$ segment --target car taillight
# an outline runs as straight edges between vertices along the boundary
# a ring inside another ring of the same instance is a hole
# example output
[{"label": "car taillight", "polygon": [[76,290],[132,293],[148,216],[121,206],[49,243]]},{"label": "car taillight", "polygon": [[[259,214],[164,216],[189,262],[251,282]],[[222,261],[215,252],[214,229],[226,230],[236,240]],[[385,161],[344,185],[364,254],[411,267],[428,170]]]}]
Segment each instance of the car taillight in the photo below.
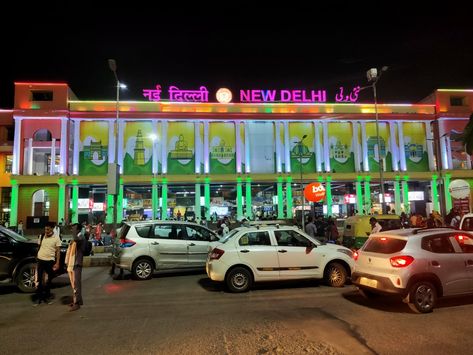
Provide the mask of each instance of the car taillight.
[{"label": "car taillight", "polygon": [[120,239],[120,247],[122,248],[126,248],[134,246],[137,243],[133,241],[128,239]]},{"label": "car taillight", "polygon": [[409,266],[414,260],[414,258],[410,256],[398,256],[390,258],[390,262],[393,267],[399,267],[397,268],[405,267]]},{"label": "car taillight", "polygon": [[210,256],[210,260],[218,260],[224,253],[224,251],[220,249],[216,248],[214,248],[211,253]]},{"label": "car taillight", "polygon": [[358,251],[354,250],[352,255],[354,260],[357,261],[357,260],[359,256],[359,255]]}]

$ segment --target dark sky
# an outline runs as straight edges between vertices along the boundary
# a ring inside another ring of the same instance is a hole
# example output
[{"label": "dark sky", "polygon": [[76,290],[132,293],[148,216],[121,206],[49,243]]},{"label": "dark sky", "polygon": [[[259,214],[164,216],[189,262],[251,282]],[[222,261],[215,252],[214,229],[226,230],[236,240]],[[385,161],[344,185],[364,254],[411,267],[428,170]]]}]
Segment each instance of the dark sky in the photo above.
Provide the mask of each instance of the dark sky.
[{"label": "dark sky", "polygon": [[[121,98],[142,100],[141,90],[159,84],[165,87],[175,85],[182,89],[196,89],[203,84],[213,91],[224,85],[236,93],[240,89],[312,89],[325,88],[332,93],[341,86],[367,85],[365,73],[371,67],[390,66],[378,84],[380,102],[417,102],[438,88],[473,88],[473,16],[457,2],[455,14],[435,4],[436,10],[418,9],[392,2],[386,8],[354,2],[348,6],[341,2],[332,5],[288,5],[282,6],[254,1],[249,5],[233,2],[219,2],[205,8],[178,1],[174,8],[163,8],[161,2],[130,2],[121,10],[114,1],[98,8],[98,3],[75,2],[71,5],[43,1],[35,8],[23,2],[14,10],[4,8],[0,32],[2,47],[0,77],[0,108],[11,108],[13,104],[13,81],[67,82],[80,99],[114,99],[114,79],[107,62],[108,57],[117,60],[119,78],[130,87]],[[372,101],[368,90],[361,95],[361,101]]]}]

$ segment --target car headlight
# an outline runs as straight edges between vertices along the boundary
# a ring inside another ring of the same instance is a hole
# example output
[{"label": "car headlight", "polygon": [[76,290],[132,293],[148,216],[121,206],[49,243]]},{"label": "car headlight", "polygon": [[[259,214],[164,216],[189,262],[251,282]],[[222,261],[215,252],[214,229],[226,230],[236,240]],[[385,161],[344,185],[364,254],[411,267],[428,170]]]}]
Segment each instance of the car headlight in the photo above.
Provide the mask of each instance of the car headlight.
[{"label": "car headlight", "polygon": [[349,249],[337,249],[337,252],[340,252],[345,254],[351,258],[353,254],[351,250]]}]

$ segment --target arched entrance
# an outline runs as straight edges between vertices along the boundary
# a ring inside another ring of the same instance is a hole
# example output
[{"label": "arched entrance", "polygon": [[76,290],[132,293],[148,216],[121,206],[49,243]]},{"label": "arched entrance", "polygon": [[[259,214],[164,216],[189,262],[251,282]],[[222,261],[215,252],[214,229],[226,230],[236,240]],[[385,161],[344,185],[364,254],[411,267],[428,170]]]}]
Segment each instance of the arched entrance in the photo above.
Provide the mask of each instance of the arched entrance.
[{"label": "arched entrance", "polygon": [[49,216],[49,210],[50,204],[49,197],[48,193],[44,190],[38,190],[33,194],[32,199],[32,216],[38,217],[43,216]]}]

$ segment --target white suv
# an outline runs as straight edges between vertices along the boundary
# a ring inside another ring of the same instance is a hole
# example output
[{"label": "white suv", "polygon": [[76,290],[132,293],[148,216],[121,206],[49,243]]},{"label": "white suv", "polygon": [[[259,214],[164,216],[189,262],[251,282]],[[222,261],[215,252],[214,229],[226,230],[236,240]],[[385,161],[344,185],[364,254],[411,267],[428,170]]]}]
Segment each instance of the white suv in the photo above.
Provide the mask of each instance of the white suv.
[{"label": "white suv", "polygon": [[145,280],[151,278],[154,270],[171,269],[187,269],[204,268],[207,256],[209,252],[219,239],[215,233],[209,229],[194,223],[179,221],[146,221],[125,223],[120,231],[119,238],[115,242],[112,254],[112,261],[117,267],[131,271],[134,279]]},{"label": "white suv", "polygon": [[358,250],[357,259],[351,280],[368,299],[376,294],[392,294],[401,296],[414,312],[421,313],[431,312],[435,306],[438,297],[468,294],[473,293],[473,234],[447,228],[432,228],[430,229],[408,229],[383,232],[371,235],[362,248]]},{"label": "white suv", "polygon": [[322,244],[295,227],[289,226],[257,226],[253,227],[242,227],[232,230],[228,236],[224,237],[208,256],[206,267],[208,276],[215,281],[225,282],[230,292],[244,292],[249,290],[253,282],[296,279],[324,279],[330,286],[342,287],[351,273],[354,262],[352,251],[342,246],[331,244]]}]

